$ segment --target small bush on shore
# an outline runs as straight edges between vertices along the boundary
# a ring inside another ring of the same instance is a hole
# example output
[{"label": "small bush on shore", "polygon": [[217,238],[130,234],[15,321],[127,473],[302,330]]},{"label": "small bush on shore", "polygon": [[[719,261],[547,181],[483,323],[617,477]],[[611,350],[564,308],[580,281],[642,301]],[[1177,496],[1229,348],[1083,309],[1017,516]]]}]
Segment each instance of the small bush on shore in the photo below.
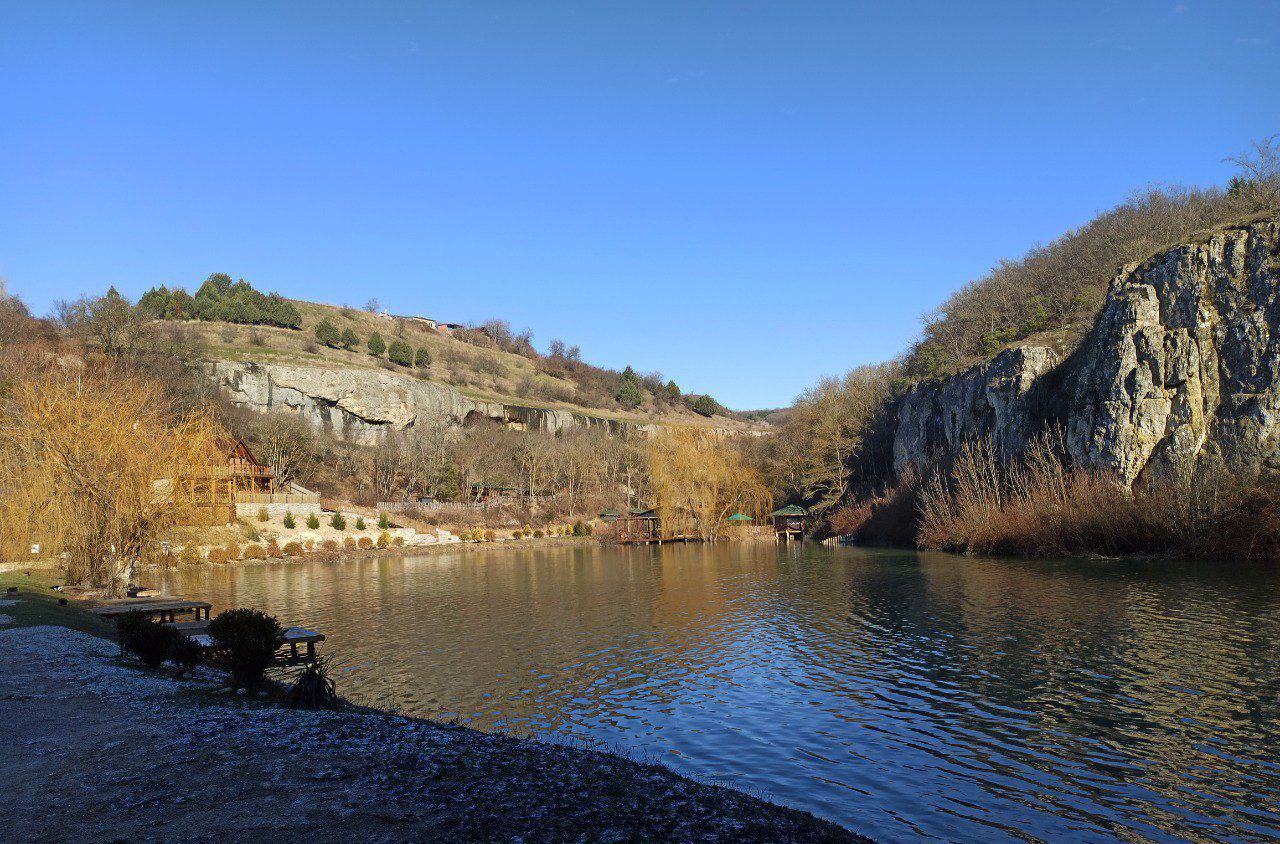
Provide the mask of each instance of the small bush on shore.
[{"label": "small bush on shore", "polygon": [[392,540],[393,545],[398,547],[404,545],[405,541],[404,537],[400,535],[396,535]]},{"label": "small bush on shore", "polygon": [[390,536],[385,530],[380,533],[376,543],[376,547],[384,549],[390,547]]},{"label": "small bush on shore", "polygon": [[322,547],[323,551],[335,552],[339,550],[339,543],[333,539],[323,540]]},{"label": "small bush on shore", "polygon": [[167,658],[185,673],[190,673],[203,661],[203,648],[189,637],[178,633],[177,637],[172,639]]},{"label": "small bush on shore", "polygon": [[282,640],[283,630],[275,618],[258,610],[246,609],[232,609],[219,614],[209,625],[208,634],[213,641],[216,662],[229,672],[233,681],[245,687],[254,687],[260,684],[267,668]]},{"label": "small bush on shore", "polygon": [[208,553],[208,563],[216,565],[222,565],[226,563],[226,553],[224,549],[214,547]]},{"label": "small bush on shore", "polygon": [[389,529],[391,525],[387,513],[383,512],[379,514],[378,527],[384,531]]},{"label": "small bush on shore", "polygon": [[292,541],[285,544],[283,548],[283,553],[288,556],[297,557],[304,555],[304,550],[302,544],[296,541]]},{"label": "small bush on shore", "polygon": [[283,552],[277,541],[273,539],[268,543],[266,551],[267,555],[271,558],[276,559],[283,557]]},{"label": "small bush on shore", "polygon": [[244,548],[243,555],[243,559],[248,560],[263,560],[267,558],[266,550],[259,544],[255,543],[251,543]]},{"label": "small bush on shore", "polygon": [[122,648],[135,656],[149,668],[158,668],[169,656],[176,639],[185,638],[173,627],[158,623],[146,618],[140,618],[132,621],[120,629]]},{"label": "small bush on shore", "polygon": [[257,517],[260,522],[265,522],[269,521],[269,513],[266,507],[262,507],[258,509]]},{"label": "small bush on shore", "polygon": [[357,548],[357,543],[355,537],[348,536],[344,538],[343,543],[346,550],[353,550]]},{"label": "small bush on shore", "polygon": [[524,535],[522,530],[517,529],[512,531],[512,538],[517,540],[523,538]]},{"label": "small bush on shore", "polygon": [[307,517],[307,527],[312,530],[320,529],[320,522],[318,516],[313,513]]},{"label": "small bush on shore", "polygon": [[372,539],[367,536],[359,537],[358,544],[358,548],[364,550],[368,550],[372,549],[374,544]]},{"label": "small bush on shore", "polygon": [[282,521],[284,527],[291,530],[296,527],[296,522],[292,512],[286,512],[286,513]]},{"label": "small bush on shore", "polygon": [[491,530],[486,530],[483,535],[484,542],[492,542],[496,541],[497,537],[495,532]]},{"label": "small bush on shore", "polygon": [[342,531],[346,529],[346,521],[340,512],[335,512],[330,520],[330,526],[337,530]]},{"label": "small bush on shore", "polygon": [[204,562],[198,547],[193,543],[189,543],[183,547],[178,558],[181,565],[197,565]]},{"label": "small bush on shore", "polygon": [[536,529],[532,531],[532,536],[537,539],[540,539],[544,537],[544,532],[540,529]]},{"label": "small bush on shore", "polygon": [[230,562],[240,559],[241,551],[238,545],[234,543],[228,543],[225,547],[224,553],[227,561]]},{"label": "small bush on shore", "polygon": [[355,523],[355,530],[360,531],[364,531],[366,528],[366,524],[362,517],[357,516]]}]

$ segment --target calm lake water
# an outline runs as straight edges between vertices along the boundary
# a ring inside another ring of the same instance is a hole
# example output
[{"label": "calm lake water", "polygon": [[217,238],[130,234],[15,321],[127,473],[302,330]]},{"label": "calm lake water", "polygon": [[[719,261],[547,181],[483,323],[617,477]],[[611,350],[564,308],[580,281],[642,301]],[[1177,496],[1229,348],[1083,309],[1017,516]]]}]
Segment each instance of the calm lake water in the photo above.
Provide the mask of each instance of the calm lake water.
[{"label": "calm lake water", "polygon": [[1274,572],[1199,565],[987,560],[936,554],[813,547],[690,545],[657,549],[581,547],[468,550],[389,559],[190,570],[168,575],[172,592],[270,611],[290,623],[321,628],[343,667],[339,689],[354,698],[436,718],[457,718],[480,729],[596,741],[709,781],[722,781],[828,817],[879,840],[1260,840],[1280,837],[1280,580]]}]

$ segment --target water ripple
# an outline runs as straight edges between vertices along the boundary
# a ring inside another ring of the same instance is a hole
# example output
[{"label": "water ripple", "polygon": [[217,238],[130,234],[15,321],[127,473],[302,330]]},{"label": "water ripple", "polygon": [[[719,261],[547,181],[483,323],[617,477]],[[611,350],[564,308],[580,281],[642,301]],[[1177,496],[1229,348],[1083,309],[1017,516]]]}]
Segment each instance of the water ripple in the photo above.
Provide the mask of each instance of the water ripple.
[{"label": "water ripple", "polygon": [[880,840],[1258,841],[1280,838],[1280,585],[1275,573],[1202,566],[996,561],[942,555],[800,547],[687,546],[656,549],[563,548],[507,550],[426,557],[182,571],[170,576],[169,588],[216,604],[262,606],[290,622],[323,628],[343,663],[342,688],[357,699],[489,729],[595,743],[666,763],[707,781],[723,781],[835,819]]}]

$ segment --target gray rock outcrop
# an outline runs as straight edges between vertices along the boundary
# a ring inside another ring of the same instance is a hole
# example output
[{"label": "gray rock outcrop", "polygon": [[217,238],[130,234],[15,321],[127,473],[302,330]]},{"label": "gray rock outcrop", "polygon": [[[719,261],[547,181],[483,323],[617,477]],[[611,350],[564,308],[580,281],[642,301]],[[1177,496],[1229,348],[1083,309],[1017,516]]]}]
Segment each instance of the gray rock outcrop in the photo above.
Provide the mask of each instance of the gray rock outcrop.
[{"label": "gray rock outcrop", "polygon": [[403,431],[430,420],[452,425],[462,425],[488,418],[506,426],[556,432],[583,427],[605,427],[613,431],[628,427],[625,422],[558,409],[541,408],[473,399],[448,386],[382,370],[219,360],[207,364],[208,374],[229,396],[233,403],[259,411],[275,410],[298,413],[316,430],[354,444],[371,445],[380,442],[390,432]]},{"label": "gray rock outcrop", "polygon": [[1005,350],[991,360],[945,381],[917,386],[901,402],[894,444],[894,466],[898,471],[956,451],[966,439],[989,435],[1005,453],[1017,453],[1035,432],[1054,424],[1065,432],[1066,447],[1075,465],[1111,470],[1127,485],[1153,472],[1201,472],[1224,466],[1233,471],[1280,471],[1280,221],[1267,220],[1231,228],[1161,252],[1145,262],[1123,267],[1114,280],[1093,330],[1065,361],[1047,347],[1029,344]]}]

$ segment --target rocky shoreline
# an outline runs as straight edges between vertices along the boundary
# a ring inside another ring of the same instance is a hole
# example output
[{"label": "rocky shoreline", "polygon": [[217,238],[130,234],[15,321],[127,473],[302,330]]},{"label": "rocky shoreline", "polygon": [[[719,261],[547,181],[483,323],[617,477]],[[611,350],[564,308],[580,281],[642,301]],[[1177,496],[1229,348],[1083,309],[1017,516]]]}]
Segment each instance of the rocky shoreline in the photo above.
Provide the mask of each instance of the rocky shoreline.
[{"label": "rocky shoreline", "polygon": [[23,841],[196,839],[298,841],[713,841],[825,842],[865,840],[830,822],[726,788],[698,783],[659,765],[639,763],[610,754],[480,732],[467,728],[373,711],[303,712],[256,700],[214,694],[210,679],[181,680],[122,662],[110,641],[59,626],[0,628],[0,718],[10,725],[25,725],[0,754],[0,779],[9,784],[7,804],[24,810],[8,813],[9,836]]}]

